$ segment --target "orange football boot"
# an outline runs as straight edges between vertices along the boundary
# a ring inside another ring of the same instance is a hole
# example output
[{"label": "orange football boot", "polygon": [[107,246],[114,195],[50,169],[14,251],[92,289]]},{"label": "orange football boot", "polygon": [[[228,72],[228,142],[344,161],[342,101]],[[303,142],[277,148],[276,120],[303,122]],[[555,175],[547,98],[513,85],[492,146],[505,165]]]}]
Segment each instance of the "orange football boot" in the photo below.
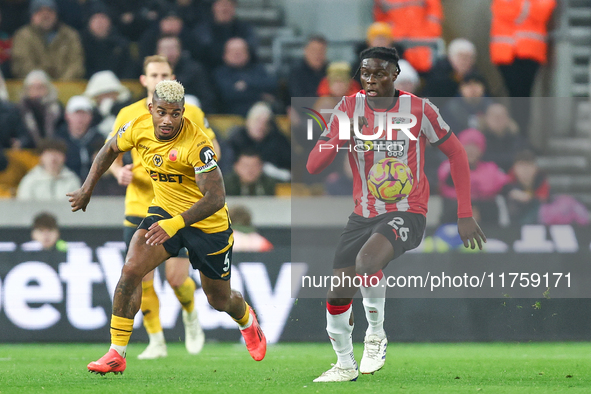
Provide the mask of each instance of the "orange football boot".
[{"label": "orange football boot", "polygon": [[256,361],[261,361],[265,357],[266,351],[266,338],[259,324],[255,313],[253,309],[249,305],[249,313],[253,316],[253,320],[252,324],[248,328],[240,330],[245,341],[248,350],[252,358]]},{"label": "orange football boot", "polygon": [[112,372],[115,374],[122,374],[126,368],[126,362],[125,358],[120,355],[115,349],[110,349],[105,355],[98,360],[93,362],[90,362],[87,367],[89,372],[97,374],[106,375],[104,374]]}]

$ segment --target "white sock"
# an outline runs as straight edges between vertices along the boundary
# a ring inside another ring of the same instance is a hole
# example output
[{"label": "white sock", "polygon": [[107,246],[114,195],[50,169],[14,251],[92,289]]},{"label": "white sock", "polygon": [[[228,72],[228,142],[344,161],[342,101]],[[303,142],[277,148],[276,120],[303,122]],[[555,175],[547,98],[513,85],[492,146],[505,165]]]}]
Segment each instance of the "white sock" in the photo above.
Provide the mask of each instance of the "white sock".
[{"label": "white sock", "polygon": [[244,325],[243,326],[239,325],[240,330],[243,330],[248,328],[252,325],[253,321],[253,317],[251,312],[249,315],[249,317],[248,322]]},{"label": "white sock", "polygon": [[368,324],[366,335],[377,335],[381,338],[386,336],[383,325],[385,313],[385,299],[386,293],[385,278],[383,276],[376,287],[361,287],[361,291],[363,298],[363,304]]},{"label": "white sock", "polygon": [[343,368],[356,368],[357,366],[354,356],[353,350],[352,337],[353,326],[349,324],[352,309],[350,305],[348,310],[340,314],[332,315],[327,309],[327,331],[333,347],[337,355],[339,365]]},{"label": "white sock", "polygon": [[122,346],[113,344],[111,344],[110,349],[115,349],[119,354],[121,356],[125,358],[126,356],[126,352],[127,344],[126,346]]},{"label": "white sock", "polygon": [[149,334],[149,343],[152,344],[165,344],[165,339],[163,333],[163,331],[160,331],[160,332]]}]

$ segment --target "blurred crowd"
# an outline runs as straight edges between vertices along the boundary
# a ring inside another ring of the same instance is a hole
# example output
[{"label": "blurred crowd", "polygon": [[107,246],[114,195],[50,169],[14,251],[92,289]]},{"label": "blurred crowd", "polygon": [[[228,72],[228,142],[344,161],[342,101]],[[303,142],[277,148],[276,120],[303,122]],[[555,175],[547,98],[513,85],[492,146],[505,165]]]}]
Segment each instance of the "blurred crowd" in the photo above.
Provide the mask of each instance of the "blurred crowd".
[{"label": "blurred crowd", "polygon": [[[187,91],[187,101],[199,106],[211,120],[224,113],[225,122],[210,122],[221,145],[223,171],[228,195],[280,195],[289,181],[293,193],[350,195],[352,180],[346,161],[339,160],[321,176],[309,176],[303,163],[315,141],[305,139],[304,116],[298,108],[291,108],[291,97],[310,97],[315,110],[334,108],[341,96],[352,94],[361,89],[357,74],[358,61],[328,61],[329,41],[320,35],[311,35],[303,46],[302,56],[287,65],[288,73],[273,72],[258,60],[258,41],[254,26],[236,16],[238,0],[0,0],[0,184],[20,181],[13,187],[0,188],[0,196],[39,200],[60,199],[85,179],[94,156],[110,133],[119,109],[138,100],[122,81],[142,81],[144,57],[156,54],[165,56]],[[435,51],[441,40],[444,15],[440,0],[413,2],[398,0],[374,0],[374,21],[352,51],[356,53],[368,47],[389,46],[397,48],[402,58],[395,88],[432,99],[467,150],[472,171],[472,195],[478,220],[499,222],[499,207],[509,215],[512,222],[529,223],[537,222],[539,208],[551,198],[548,182],[537,164],[535,151],[528,142],[529,110],[513,97],[530,97],[535,74],[547,57],[547,28],[556,0],[529,0],[527,10],[520,0],[492,0],[491,61],[497,66],[510,97],[496,98],[490,95],[488,81],[475,65],[479,49],[468,38],[456,38],[447,43],[444,55]],[[425,169],[434,193],[441,195],[444,202],[442,221],[452,220],[455,214],[455,194],[445,157],[436,149],[428,148]],[[84,93],[60,102],[57,86],[60,82],[86,80]],[[126,192],[111,175],[105,175],[96,194],[122,195]],[[20,97],[9,97],[4,79],[22,79]],[[5,174],[21,160],[31,163],[25,172],[12,169],[11,175]],[[33,160],[23,159],[19,151],[33,152]],[[223,131],[216,128],[223,123]]]}]

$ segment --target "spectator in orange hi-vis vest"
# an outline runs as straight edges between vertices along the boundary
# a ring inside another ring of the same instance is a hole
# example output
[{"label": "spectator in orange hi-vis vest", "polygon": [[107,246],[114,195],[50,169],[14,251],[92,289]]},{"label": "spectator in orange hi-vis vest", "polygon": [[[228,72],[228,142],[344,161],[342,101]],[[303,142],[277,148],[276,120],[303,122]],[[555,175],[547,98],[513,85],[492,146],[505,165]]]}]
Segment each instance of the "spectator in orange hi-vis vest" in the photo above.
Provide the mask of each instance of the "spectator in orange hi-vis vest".
[{"label": "spectator in orange hi-vis vest", "polygon": [[[375,21],[388,23],[391,26],[394,39],[398,41],[404,40],[411,41],[415,40],[419,41],[440,38],[442,31],[441,24],[443,17],[443,12],[440,0],[374,0],[374,17]],[[431,48],[427,46],[416,46],[405,49],[403,57],[421,74],[427,73],[431,68],[433,61],[433,52]]]},{"label": "spectator in orange hi-vis vest", "polygon": [[498,66],[511,97],[530,97],[532,87],[536,73],[540,65],[547,62],[547,24],[556,5],[556,0],[493,0],[491,7],[492,14],[490,52],[491,61]]}]

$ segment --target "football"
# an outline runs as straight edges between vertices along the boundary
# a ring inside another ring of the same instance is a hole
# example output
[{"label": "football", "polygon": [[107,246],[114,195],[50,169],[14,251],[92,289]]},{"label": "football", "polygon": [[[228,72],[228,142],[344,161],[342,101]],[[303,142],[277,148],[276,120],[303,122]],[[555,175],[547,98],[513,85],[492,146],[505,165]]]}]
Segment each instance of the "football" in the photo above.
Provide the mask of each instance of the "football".
[{"label": "football", "polygon": [[406,164],[399,160],[394,158],[386,158],[373,165],[368,174],[368,186],[369,190],[374,197],[387,203],[396,203],[403,200],[409,196],[413,187],[414,178],[410,169]]}]

